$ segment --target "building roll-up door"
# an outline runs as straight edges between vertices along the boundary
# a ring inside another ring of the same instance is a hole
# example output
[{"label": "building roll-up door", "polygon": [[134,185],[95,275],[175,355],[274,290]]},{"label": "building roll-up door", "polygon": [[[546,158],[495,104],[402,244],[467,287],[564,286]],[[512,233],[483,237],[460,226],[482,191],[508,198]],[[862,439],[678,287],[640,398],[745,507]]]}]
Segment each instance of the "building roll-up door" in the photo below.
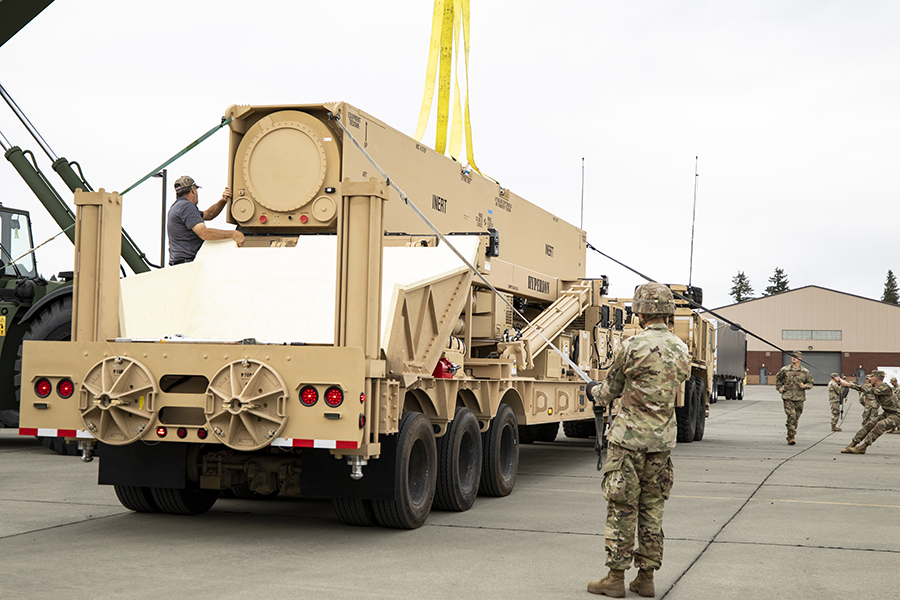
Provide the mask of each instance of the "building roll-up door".
[{"label": "building roll-up door", "polygon": [[[829,382],[831,373],[841,373],[841,352],[825,352],[803,351],[803,361],[802,365],[808,369],[813,377],[815,385],[825,385]],[[782,365],[791,365],[791,353],[782,353]]]}]

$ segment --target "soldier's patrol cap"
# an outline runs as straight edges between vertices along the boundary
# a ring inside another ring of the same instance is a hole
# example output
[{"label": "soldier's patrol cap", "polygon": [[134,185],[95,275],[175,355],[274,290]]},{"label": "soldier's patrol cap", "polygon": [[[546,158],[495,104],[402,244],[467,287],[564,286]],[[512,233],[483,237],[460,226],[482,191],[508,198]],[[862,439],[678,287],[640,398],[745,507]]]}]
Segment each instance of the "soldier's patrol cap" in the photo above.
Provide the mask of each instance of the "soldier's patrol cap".
[{"label": "soldier's patrol cap", "polygon": [[799,359],[802,359],[802,352],[800,351],[793,351],[790,355]]},{"label": "soldier's patrol cap", "polygon": [[874,370],[872,374],[873,377],[883,380],[885,376],[885,372],[881,370]]},{"label": "soldier's patrol cap", "polygon": [[174,187],[176,194],[184,189],[196,186],[199,190],[201,186],[197,185],[195,181],[192,177],[188,176],[182,176],[177,178],[174,184]]},{"label": "soldier's patrol cap", "polygon": [[833,378],[837,378],[839,377],[838,373],[832,373],[831,376]]},{"label": "soldier's patrol cap", "polygon": [[889,381],[893,383],[898,381],[896,377],[892,377]]}]

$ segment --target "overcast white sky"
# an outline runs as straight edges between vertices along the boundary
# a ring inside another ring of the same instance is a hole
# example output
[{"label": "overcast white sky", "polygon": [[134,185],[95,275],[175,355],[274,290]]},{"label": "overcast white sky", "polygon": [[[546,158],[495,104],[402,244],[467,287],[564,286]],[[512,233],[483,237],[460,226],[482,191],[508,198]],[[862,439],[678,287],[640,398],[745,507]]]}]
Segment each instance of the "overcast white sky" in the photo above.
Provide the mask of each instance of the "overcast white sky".
[{"label": "overcast white sky", "polygon": [[[900,3],[894,1],[734,0],[729,2],[676,0],[619,2],[471,0],[470,83],[475,155],[479,167],[518,194],[577,225],[580,220],[582,157],[585,165],[584,227],[592,244],[660,282],[688,280],[695,155],[700,171],[692,282],[704,288],[707,307],[730,304],[731,278],[742,269],[759,295],[777,266],[785,270],[792,288],[813,284],[880,300],[888,268],[900,273],[900,258],[895,248],[900,150]],[[57,0],[0,50],[0,79],[57,153],[81,164],[92,186],[121,191],[215,124],[229,105],[348,101],[411,136],[414,132],[423,90],[433,3],[429,0],[232,1],[162,0],[144,4],[114,0]],[[226,184],[227,135],[223,131],[169,167],[170,180],[187,173],[204,185],[199,204],[205,208]],[[159,259],[160,181],[152,179],[126,196],[124,226],[155,263]],[[31,210],[37,241],[59,231],[7,162],[0,161],[0,202]],[[629,296],[639,278],[596,254],[588,258],[588,276],[609,275],[612,295]],[[38,252],[43,274],[72,268],[72,246],[63,236]],[[5,105],[0,107],[0,130],[16,145],[40,151]],[[65,189],[41,153],[41,164],[61,192]],[[229,227],[221,215],[211,226]]]}]

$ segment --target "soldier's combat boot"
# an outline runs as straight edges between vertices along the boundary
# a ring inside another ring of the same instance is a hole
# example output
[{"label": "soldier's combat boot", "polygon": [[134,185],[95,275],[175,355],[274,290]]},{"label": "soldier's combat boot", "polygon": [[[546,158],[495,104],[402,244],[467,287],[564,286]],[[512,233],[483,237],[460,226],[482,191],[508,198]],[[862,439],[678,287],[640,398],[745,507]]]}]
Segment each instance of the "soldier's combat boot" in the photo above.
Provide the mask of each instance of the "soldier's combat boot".
[{"label": "soldier's combat boot", "polygon": [[845,449],[841,450],[841,453],[851,453],[853,448],[857,445],[855,441],[851,441],[851,442]]},{"label": "soldier's combat boot", "polygon": [[795,439],[793,435],[788,435],[787,438],[787,444],[790,445],[794,445],[796,444]]},{"label": "soldier's combat boot", "polygon": [[856,447],[849,448],[849,453],[858,454],[866,454],[866,449],[868,446],[868,444],[864,442]]},{"label": "soldier's combat boot", "polygon": [[587,588],[590,593],[616,598],[623,598],[626,594],[624,578],[625,570],[616,570],[610,569],[608,575],[601,580],[589,582]]},{"label": "soldier's combat boot", "polygon": [[832,425],[832,431],[837,432],[839,432],[843,430],[835,425]]},{"label": "soldier's combat boot", "polygon": [[654,573],[652,569],[640,569],[636,578],[629,584],[629,588],[632,592],[636,592],[642,597],[655,597],[655,590],[653,577]]}]

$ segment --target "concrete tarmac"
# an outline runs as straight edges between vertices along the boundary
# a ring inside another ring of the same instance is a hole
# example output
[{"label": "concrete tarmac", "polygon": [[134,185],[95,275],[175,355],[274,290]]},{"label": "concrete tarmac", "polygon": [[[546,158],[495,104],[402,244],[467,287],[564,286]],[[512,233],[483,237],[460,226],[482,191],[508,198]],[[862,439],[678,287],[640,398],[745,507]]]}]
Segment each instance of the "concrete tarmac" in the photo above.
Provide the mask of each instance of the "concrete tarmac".
[{"label": "concrete tarmac", "polygon": [[[155,598],[446,599],[508,599],[589,598],[586,583],[605,575],[603,544],[605,507],[591,441],[558,437],[556,442],[521,446],[518,482],[508,498],[481,498],[465,513],[432,512],[425,526],[413,532],[344,526],[334,515],[328,502],[295,500],[283,495],[268,501],[220,499],[210,512],[196,517],[132,513],[119,504],[111,487],[97,485],[97,463],[52,454],[32,438],[0,429],[0,598],[133,599]],[[852,390],[842,433],[831,433],[826,388],[817,386],[808,396],[795,446],[786,445],[783,406],[773,387],[751,386],[742,401],[721,401],[713,405],[703,442],[678,445],[673,454],[676,482],[665,510],[665,562],[656,575],[657,598],[702,600],[787,598],[797,600],[839,598],[896,599],[900,583],[900,435],[885,434],[864,456],[840,454],[860,425],[861,409]]]}]

